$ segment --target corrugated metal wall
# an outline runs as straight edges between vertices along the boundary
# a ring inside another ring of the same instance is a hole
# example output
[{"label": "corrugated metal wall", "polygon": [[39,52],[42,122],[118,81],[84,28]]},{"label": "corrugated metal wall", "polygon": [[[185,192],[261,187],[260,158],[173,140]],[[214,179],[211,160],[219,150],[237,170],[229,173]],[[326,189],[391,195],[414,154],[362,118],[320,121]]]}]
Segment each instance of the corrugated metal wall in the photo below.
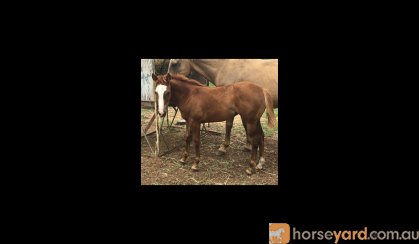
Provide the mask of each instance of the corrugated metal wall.
[{"label": "corrugated metal wall", "polygon": [[151,76],[154,71],[154,64],[152,59],[141,59],[141,101],[154,101],[154,94],[153,89],[154,91],[154,86],[153,81]]}]

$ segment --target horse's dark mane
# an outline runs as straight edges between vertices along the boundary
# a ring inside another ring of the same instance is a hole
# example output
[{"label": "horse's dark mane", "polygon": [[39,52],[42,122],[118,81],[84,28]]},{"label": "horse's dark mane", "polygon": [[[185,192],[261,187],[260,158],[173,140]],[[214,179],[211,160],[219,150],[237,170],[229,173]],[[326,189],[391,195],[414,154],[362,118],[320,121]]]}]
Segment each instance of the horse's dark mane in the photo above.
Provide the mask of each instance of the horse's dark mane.
[{"label": "horse's dark mane", "polygon": [[206,87],[206,86],[202,84],[195,80],[191,79],[188,78],[182,75],[172,74],[170,74],[171,78],[176,80],[179,81],[187,83],[193,85],[202,86]]}]

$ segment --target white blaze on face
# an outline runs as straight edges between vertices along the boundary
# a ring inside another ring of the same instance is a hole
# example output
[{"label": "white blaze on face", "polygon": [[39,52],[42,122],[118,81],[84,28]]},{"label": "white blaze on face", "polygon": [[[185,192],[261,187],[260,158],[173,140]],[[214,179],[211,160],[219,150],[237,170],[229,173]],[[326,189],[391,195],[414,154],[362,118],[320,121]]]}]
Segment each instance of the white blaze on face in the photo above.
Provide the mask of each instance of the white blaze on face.
[{"label": "white blaze on face", "polygon": [[164,97],[163,97],[165,90],[166,92],[167,86],[162,85],[158,85],[156,88],[156,91],[158,95],[158,98],[159,114],[163,114],[164,110]]}]

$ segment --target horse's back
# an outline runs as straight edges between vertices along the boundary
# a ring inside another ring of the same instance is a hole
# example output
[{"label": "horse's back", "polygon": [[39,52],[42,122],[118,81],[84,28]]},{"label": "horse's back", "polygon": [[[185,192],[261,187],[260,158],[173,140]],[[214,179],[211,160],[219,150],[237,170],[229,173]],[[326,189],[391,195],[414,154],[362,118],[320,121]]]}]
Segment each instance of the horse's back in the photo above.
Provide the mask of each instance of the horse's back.
[{"label": "horse's back", "polygon": [[275,67],[276,66],[277,68],[278,64],[278,59],[274,59],[276,60],[261,60],[262,62],[261,64],[264,66],[273,66]]},{"label": "horse's back", "polygon": [[270,72],[273,70],[278,70],[278,60],[270,60],[250,59],[240,59],[238,60],[229,62],[229,66],[228,69],[241,71],[246,73],[247,71],[252,72],[258,71],[259,70],[262,72]]},{"label": "horse's back", "polygon": [[227,85],[232,87],[237,88],[239,87],[245,89],[251,89],[255,91],[261,90],[264,89],[260,86],[251,82],[245,80],[243,81],[237,82],[233,84]]}]

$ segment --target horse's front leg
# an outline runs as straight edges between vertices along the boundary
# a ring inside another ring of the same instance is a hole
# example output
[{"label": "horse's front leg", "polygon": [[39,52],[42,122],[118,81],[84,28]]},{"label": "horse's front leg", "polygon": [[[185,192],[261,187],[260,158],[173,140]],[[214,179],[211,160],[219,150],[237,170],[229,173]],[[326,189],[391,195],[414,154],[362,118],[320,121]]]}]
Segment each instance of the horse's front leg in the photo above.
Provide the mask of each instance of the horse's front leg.
[{"label": "horse's front leg", "polygon": [[200,161],[200,123],[191,122],[190,124],[195,148],[195,160],[191,170],[193,172],[197,172],[198,170],[198,164]]},{"label": "horse's front leg", "polygon": [[180,164],[184,165],[186,160],[189,155],[190,141],[191,143],[192,136],[190,128],[188,121],[186,121],[186,145],[183,157],[182,158],[179,162]]},{"label": "horse's front leg", "polygon": [[227,147],[229,147],[230,141],[231,131],[233,124],[234,118],[230,120],[227,120],[226,123],[226,131],[225,140],[224,142],[218,150],[216,154],[219,155],[225,155]]}]

